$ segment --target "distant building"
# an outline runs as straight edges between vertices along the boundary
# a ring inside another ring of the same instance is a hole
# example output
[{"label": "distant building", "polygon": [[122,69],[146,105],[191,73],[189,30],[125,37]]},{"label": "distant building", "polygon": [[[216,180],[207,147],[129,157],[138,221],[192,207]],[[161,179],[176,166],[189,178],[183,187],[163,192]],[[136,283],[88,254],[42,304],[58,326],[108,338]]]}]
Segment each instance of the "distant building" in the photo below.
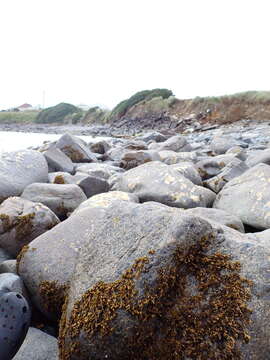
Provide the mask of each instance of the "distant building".
[{"label": "distant building", "polygon": [[27,103],[25,103],[16,108],[20,111],[25,111],[34,110],[33,106]]}]

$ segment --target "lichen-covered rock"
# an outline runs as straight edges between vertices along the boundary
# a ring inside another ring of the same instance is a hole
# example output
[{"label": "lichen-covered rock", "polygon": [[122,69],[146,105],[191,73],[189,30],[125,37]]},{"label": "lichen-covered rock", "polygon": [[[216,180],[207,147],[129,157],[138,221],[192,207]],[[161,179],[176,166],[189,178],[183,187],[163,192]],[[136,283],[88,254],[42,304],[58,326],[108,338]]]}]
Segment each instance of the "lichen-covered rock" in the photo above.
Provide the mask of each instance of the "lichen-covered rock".
[{"label": "lichen-covered rock", "polygon": [[57,171],[61,171],[66,172],[72,174],[74,173],[74,165],[70,158],[64,154],[61,150],[57,148],[51,147],[51,148],[43,153],[47,161],[50,171],[56,172]]},{"label": "lichen-covered rock", "polygon": [[39,202],[45,205],[50,209],[60,218],[66,217],[66,216],[77,208],[81,202],[85,201],[87,197],[79,186],[74,184],[48,184],[34,183],[26,187],[21,197],[35,202]]},{"label": "lichen-covered rock", "polygon": [[210,207],[214,201],[215,195],[212,191],[199,186],[195,185],[172,167],[160,162],[154,161],[139,166],[126,172],[115,179],[112,188],[114,190],[129,192],[137,195],[141,202],[152,201],[156,201],[171,206],[183,208],[189,208],[201,206],[206,207]]},{"label": "lichen-covered rock", "polygon": [[170,169],[172,169],[176,171],[180,174],[181,174],[186,178],[192,182],[193,184],[201,186],[203,185],[201,177],[198,171],[195,166],[192,162],[184,162],[184,161],[179,163],[170,165]]},{"label": "lichen-covered rock", "polygon": [[72,162],[76,163],[81,162],[97,162],[97,158],[96,157],[85,144],[81,139],[67,133],[68,134],[65,134],[58,140],[54,146],[58,148],[63,152],[70,158]]},{"label": "lichen-covered rock", "polygon": [[26,186],[34,182],[48,182],[48,166],[45,158],[40,152],[32,150],[26,150],[22,151],[18,151],[7,153],[2,153],[0,157],[0,203],[6,199],[11,196],[20,196]]},{"label": "lichen-covered rock", "polygon": [[56,215],[46,206],[40,203],[36,203],[19,197],[11,197],[4,201],[0,206],[0,247],[4,249],[13,256],[16,257],[23,247],[24,246],[40,235],[53,227],[60,221]]},{"label": "lichen-covered rock", "polygon": [[112,175],[125,172],[124,171],[124,170],[118,167],[102,163],[93,163],[89,164],[84,164],[76,167],[76,174],[84,173],[90,176],[98,177],[106,180],[110,178]]},{"label": "lichen-covered rock", "polygon": [[269,185],[270,173],[270,166],[265,164],[259,164],[248,170],[242,175],[228,182],[217,196],[214,205],[215,208],[222,209],[230,213],[239,217],[243,223],[254,227],[254,228],[263,230],[264,229],[270,228],[270,189]]},{"label": "lichen-covered rock", "polygon": [[36,328],[30,327],[23,343],[13,360],[58,360],[58,352],[57,339]]},{"label": "lichen-covered rock", "polygon": [[[242,359],[246,360],[267,358],[269,351],[268,334],[270,327],[266,314],[270,312],[267,292],[269,288],[267,269],[266,265],[270,250],[246,239],[245,235],[229,228],[220,226],[215,229],[205,220],[192,216],[184,216],[185,211],[154,203],[136,204],[127,202],[123,204],[113,205],[106,209],[106,216],[96,221],[91,228],[90,241],[83,243],[62,316],[60,330],[60,360],[133,359],[177,360],[182,359]],[[249,280],[255,281],[253,288]],[[254,312],[250,314],[249,305]],[[89,216],[92,209],[87,209]]]},{"label": "lichen-covered rock", "polygon": [[110,191],[105,193],[104,193],[93,196],[82,203],[79,206],[72,214],[72,216],[77,213],[77,212],[89,207],[102,207],[106,208],[110,206],[112,202],[119,201],[119,200],[124,201],[128,201],[136,203],[140,203],[138,197],[134,194],[118,191]]},{"label": "lichen-covered rock", "polygon": [[191,162],[195,163],[197,160],[197,156],[195,152],[177,152],[169,150],[165,150],[163,151],[159,151],[158,154],[160,157],[161,161],[167,164],[168,165],[184,162]]}]

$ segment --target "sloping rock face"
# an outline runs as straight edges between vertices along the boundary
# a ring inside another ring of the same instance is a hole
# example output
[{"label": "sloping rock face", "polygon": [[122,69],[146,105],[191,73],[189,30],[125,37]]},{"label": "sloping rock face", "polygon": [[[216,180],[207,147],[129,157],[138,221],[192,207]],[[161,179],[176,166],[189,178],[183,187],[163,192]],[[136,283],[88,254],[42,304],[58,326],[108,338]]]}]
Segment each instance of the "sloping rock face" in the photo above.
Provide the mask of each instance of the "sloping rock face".
[{"label": "sloping rock face", "polygon": [[[183,211],[154,203],[138,204],[120,202],[106,209],[105,215],[92,222],[88,241],[83,244],[81,250],[63,311],[60,329],[60,360],[136,359],[174,360],[200,359],[204,360],[215,359],[266,359],[269,352],[268,336],[270,327],[267,317],[270,309],[267,297],[269,286],[266,264],[270,249],[259,245],[235,230],[222,226],[215,229],[205,220],[192,216],[185,216]],[[86,209],[90,219],[95,209]],[[253,287],[249,279],[254,281]]]},{"label": "sloping rock face", "polygon": [[195,185],[174,168],[174,164],[172,167],[157,161],[153,161],[139,166],[126,172],[115,180],[112,190],[116,190],[120,191],[129,192],[137,195],[141,202],[150,201],[156,201],[171,206],[185,208],[189,208],[201,206],[206,207],[210,207],[216,195],[211,191],[202,187]]},{"label": "sloping rock face", "polygon": [[44,156],[40,152],[32,150],[26,150],[24,151],[18,151],[7,153],[3,153],[0,158],[0,203],[6,199],[11,196],[20,196],[26,186],[34,182],[48,182],[48,166]]},{"label": "sloping rock face", "polygon": [[227,184],[217,196],[214,205],[215,208],[222,209],[237,216],[246,224],[262,230],[270,228],[270,189],[269,185],[270,173],[270,166],[265,164],[261,163],[248,170],[242,175],[228,182]]},{"label": "sloping rock face", "polygon": [[74,165],[70,159],[70,158],[65,155],[60,149],[51,147],[51,148],[43,153],[46,159],[51,171],[55,172],[58,171],[69,172],[67,173],[73,174],[74,170]]},{"label": "sloping rock face", "polygon": [[40,235],[53,227],[60,222],[57,216],[47,207],[40,203],[36,203],[17,197],[11,197],[3,202],[0,206],[0,247],[6,250],[12,255],[16,257],[22,248],[24,246]]},{"label": "sloping rock face", "polygon": [[55,146],[59,149],[75,163],[82,162],[97,162],[97,159],[95,155],[89,150],[84,142],[79,138],[67,133],[68,134],[64,134],[56,143]]}]

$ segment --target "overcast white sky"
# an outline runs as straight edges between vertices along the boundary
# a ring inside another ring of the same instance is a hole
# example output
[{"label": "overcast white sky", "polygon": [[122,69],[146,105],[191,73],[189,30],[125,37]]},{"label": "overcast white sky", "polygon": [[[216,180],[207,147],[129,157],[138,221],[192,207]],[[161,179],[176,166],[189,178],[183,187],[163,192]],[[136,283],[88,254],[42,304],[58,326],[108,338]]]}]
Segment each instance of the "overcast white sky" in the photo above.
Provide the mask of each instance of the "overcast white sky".
[{"label": "overcast white sky", "polygon": [[162,87],[170,88],[178,98],[185,98],[197,96],[226,94],[246,90],[270,90],[270,52],[269,48],[270,20],[270,0],[264,0],[78,0],[0,0],[0,44],[1,48],[0,65],[0,109],[19,105],[27,101],[33,105],[42,104],[42,92],[45,91],[45,107],[62,102],[69,102],[75,104],[102,104],[111,107],[140,90]]}]

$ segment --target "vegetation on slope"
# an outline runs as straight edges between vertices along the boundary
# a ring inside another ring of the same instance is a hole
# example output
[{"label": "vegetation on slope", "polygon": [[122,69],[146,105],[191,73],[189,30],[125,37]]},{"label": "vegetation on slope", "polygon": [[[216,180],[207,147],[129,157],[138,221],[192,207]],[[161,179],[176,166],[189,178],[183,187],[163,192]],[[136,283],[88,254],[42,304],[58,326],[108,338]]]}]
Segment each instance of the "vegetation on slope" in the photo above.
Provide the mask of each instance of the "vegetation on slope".
[{"label": "vegetation on slope", "polygon": [[138,92],[129,98],[119,103],[111,112],[109,120],[112,121],[118,120],[125,115],[128,110],[133,106],[144,100],[147,101],[152,99],[155,97],[160,97],[164,99],[168,98],[173,95],[172,91],[167,89],[154,89],[150,90],[146,90]]},{"label": "vegetation on slope", "polygon": [[36,118],[35,122],[38,123],[63,123],[65,120],[70,119],[73,123],[77,123],[83,115],[83,114],[82,110],[81,110],[75,106],[67,103],[61,103],[57,105],[52,107],[47,108],[41,111]]}]

